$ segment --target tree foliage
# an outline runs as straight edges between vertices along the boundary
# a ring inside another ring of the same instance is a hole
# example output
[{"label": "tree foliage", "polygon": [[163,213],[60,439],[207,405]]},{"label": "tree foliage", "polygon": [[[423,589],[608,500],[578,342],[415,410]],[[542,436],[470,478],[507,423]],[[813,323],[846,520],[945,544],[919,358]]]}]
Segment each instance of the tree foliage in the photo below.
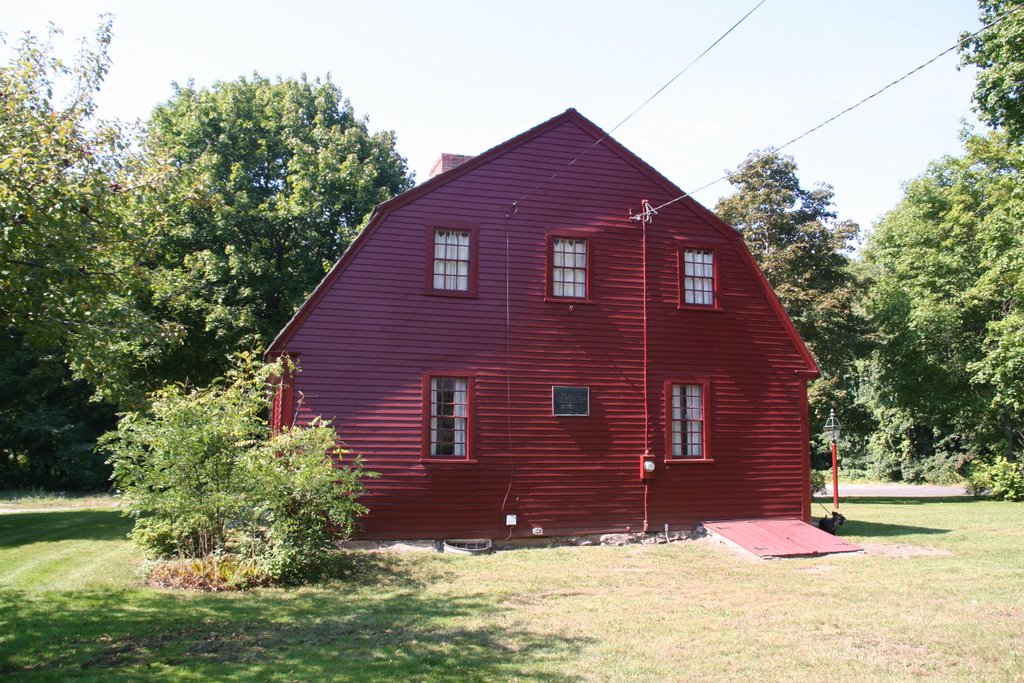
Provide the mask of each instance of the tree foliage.
[{"label": "tree foliage", "polygon": [[74,61],[65,61],[55,54],[60,31],[53,27],[45,38],[26,33],[12,47],[8,60],[0,69],[0,387],[0,486],[39,486],[74,489],[103,487],[109,472],[92,450],[96,437],[113,425],[114,408],[93,399],[130,403],[141,396],[129,380],[176,339],[177,325],[155,319],[138,309],[134,296],[148,285],[142,257],[152,245],[150,227],[128,211],[146,174],[138,174],[132,149],[133,130],[98,118],[95,99],[109,67],[110,19],[104,17],[93,39],[84,39]]},{"label": "tree foliage", "polygon": [[968,137],[964,156],[942,158],[908,185],[904,199],[878,226],[863,254],[872,282],[865,301],[879,331],[879,345],[871,360],[872,405],[881,426],[874,439],[876,461],[891,460],[882,473],[904,478],[935,477],[926,468],[953,469],[967,459],[1020,449],[1024,424],[1024,260],[1024,187],[1021,175],[1024,159],[1020,148],[1009,144],[1004,133]]},{"label": "tree foliage", "polygon": [[993,25],[961,46],[961,65],[973,65],[979,67],[974,94],[975,109],[982,120],[997,129],[1004,129],[1010,140],[1017,142],[1024,140],[1024,3],[1020,0],[978,0],[982,25]]},{"label": "tree foliage", "polygon": [[18,44],[9,63],[0,68],[0,236],[0,323],[36,348],[62,350],[76,376],[90,381],[101,396],[120,401],[125,378],[131,371],[114,360],[125,355],[110,353],[117,346],[130,347],[136,360],[157,352],[176,337],[176,325],[158,323],[135,307],[133,293],[144,287],[145,274],[140,267],[141,255],[150,243],[145,225],[126,219],[125,206],[132,194],[131,183],[141,180],[131,173],[130,134],[117,123],[97,120],[95,98],[109,67],[110,19],[103,21],[93,43],[85,42],[72,66],[53,55],[52,39],[59,33],[54,28],[46,41],[27,33]]},{"label": "tree foliage", "polygon": [[[794,158],[769,150],[754,153],[728,178],[736,189],[735,194],[719,200],[715,212],[739,231],[821,369],[823,377],[810,385],[812,424],[823,424],[832,406],[840,411],[848,435],[865,434],[869,427],[863,415],[854,410],[855,361],[866,349],[868,328],[864,318],[855,307],[857,282],[850,267],[849,251],[860,230],[855,223],[839,219],[832,208],[833,192],[831,186],[821,185],[811,190],[801,187]],[[823,441],[817,445],[823,454],[825,447]]]},{"label": "tree foliage", "polygon": [[123,414],[117,430],[103,437],[114,469],[114,481],[137,521],[130,536],[153,556],[197,558],[226,553],[256,562],[262,576],[273,582],[292,582],[306,577],[325,558],[333,541],[352,532],[356,517],[366,511],[356,500],[364,473],[357,458],[342,466],[343,452],[336,448],[336,434],[329,424],[319,421],[273,435],[264,417],[269,406],[268,381],[285,373],[283,363],[261,365],[250,355],[240,355],[225,377],[202,389],[171,385],[152,393],[149,412]]},{"label": "tree foliage", "polygon": [[55,351],[35,349],[27,345],[20,333],[10,330],[0,336],[0,472],[0,489],[43,487],[50,490],[97,490],[105,488],[110,473],[102,455],[94,453],[95,439],[115,425],[114,408],[108,404],[92,401],[93,387],[84,381],[73,379],[61,354]]},{"label": "tree foliage", "polygon": [[182,373],[200,383],[223,369],[225,356],[235,351],[264,347],[281,328],[361,228],[375,205],[412,186],[404,159],[397,154],[392,132],[371,133],[331,80],[283,79],[272,81],[258,75],[208,87],[176,86],[171,99],[155,108],[147,126],[146,152],[152,172],[172,172],[174,186],[149,198],[151,219],[165,227],[160,249],[151,263],[153,282],[149,305],[156,311],[182,323],[188,335],[184,346],[165,358],[157,374],[182,380]]}]

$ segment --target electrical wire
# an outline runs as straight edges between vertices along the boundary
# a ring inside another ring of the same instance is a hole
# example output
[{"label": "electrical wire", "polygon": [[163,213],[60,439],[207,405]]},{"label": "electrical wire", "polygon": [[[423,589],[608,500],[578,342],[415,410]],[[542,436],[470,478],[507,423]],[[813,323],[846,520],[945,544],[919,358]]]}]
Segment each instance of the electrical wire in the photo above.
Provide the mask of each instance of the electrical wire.
[{"label": "electrical wire", "polygon": [[[930,65],[947,54],[959,48],[965,43],[991,28],[997,25],[1013,14],[1024,9],[1023,5],[1008,11],[998,17],[972,34],[967,35],[955,44],[876,91],[838,113],[779,146],[770,148],[777,152],[786,148],[826,126],[846,114],[854,110]],[[670,200],[652,209],[654,212],[730,178],[728,173],[691,191]],[[632,220],[640,220],[640,216],[645,214],[637,214]]]},{"label": "electrical wire", "polygon": [[545,185],[559,176],[566,170],[574,165],[645,107],[705,56],[749,17],[768,0],[761,0],[757,4],[706,48],[689,63],[617,124],[589,146],[582,152],[547,178],[542,180],[534,188],[512,203],[513,209],[518,207],[519,203],[538,191]]},{"label": "electrical wire", "polygon": [[[644,464],[650,455],[650,417],[649,394],[649,377],[648,308],[648,277],[647,254],[647,225],[652,214],[649,201],[644,199],[641,204],[643,218],[641,222],[642,268],[642,292],[643,358],[644,454]],[[644,484],[643,509],[643,534],[647,533],[649,528],[648,519],[648,502],[649,482],[645,479]]]},{"label": "electrical wire", "polygon": [[[516,209],[514,204],[506,215],[505,226],[505,303],[506,381],[506,408],[508,449],[509,457],[509,480],[500,511],[504,512],[513,485],[515,469],[511,409],[511,324],[510,301],[510,220]],[[511,538],[512,526],[509,526],[509,538]]]}]

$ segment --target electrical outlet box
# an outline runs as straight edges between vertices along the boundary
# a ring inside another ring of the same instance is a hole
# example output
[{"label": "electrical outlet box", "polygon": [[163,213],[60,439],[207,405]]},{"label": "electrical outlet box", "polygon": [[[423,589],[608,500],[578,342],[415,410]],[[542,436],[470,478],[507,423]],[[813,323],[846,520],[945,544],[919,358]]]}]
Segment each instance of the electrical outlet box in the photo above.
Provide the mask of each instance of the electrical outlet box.
[{"label": "electrical outlet box", "polygon": [[533,527],[532,530],[532,534],[536,536],[541,536],[545,533],[544,532],[543,528],[539,527]]},{"label": "electrical outlet box", "polygon": [[517,525],[517,516],[513,514],[508,514],[510,515],[506,515],[506,526],[512,527]]}]

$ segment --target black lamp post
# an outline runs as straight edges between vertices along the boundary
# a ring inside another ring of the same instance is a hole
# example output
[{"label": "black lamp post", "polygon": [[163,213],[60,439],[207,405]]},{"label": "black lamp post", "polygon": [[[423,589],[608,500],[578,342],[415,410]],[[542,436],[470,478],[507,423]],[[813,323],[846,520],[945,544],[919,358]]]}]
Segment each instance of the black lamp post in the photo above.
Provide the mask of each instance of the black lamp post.
[{"label": "black lamp post", "polygon": [[833,479],[833,501],[834,509],[838,511],[839,505],[838,478],[838,468],[837,447],[836,443],[840,436],[840,424],[836,417],[833,409],[832,409],[824,427],[824,433],[829,436],[831,444],[831,448]]}]

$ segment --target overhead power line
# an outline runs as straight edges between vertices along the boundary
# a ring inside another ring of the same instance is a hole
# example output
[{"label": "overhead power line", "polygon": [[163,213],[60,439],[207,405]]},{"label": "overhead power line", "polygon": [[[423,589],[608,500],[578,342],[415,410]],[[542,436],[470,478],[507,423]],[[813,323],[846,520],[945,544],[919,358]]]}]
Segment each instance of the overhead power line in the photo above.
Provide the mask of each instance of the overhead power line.
[{"label": "overhead power line", "polygon": [[645,107],[705,56],[768,0],[761,0],[757,4],[707,47],[690,62],[622,120],[588,147],[581,153],[550,176],[542,181],[533,189],[512,203],[509,213],[514,213],[519,203],[536,192],[549,182],[574,165],[587,154],[601,143]]},{"label": "overhead power line", "polygon": [[646,106],[672,84],[676,80],[684,74],[707,54],[760,7],[767,0],[762,0],[750,10],[680,71],[615,126],[606,133],[604,137],[608,137]]},{"label": "overhead power line", "polygon": [[[918,66],[852,105],[793,138],[780,146],[771,148],[775,151],[780,151],[817,131],[864,104],[930,65],[947,54],[959,48],[965,43],[991,28],[997,25],[1013,14],[1023,9],[1024,6],[1019,6],[997,17],[993,21],[971,34],[967,35],[955,44],[944,50],[922,64]],[[728,173],[701,186],[690,192],[685,193],[660,205],[649,209],[650,213],[655,213],[659,210],[729,178]],[[639,213],[633,220],[639,220]]]}]

